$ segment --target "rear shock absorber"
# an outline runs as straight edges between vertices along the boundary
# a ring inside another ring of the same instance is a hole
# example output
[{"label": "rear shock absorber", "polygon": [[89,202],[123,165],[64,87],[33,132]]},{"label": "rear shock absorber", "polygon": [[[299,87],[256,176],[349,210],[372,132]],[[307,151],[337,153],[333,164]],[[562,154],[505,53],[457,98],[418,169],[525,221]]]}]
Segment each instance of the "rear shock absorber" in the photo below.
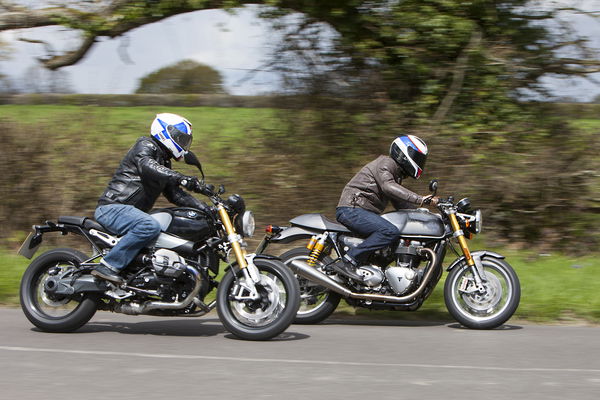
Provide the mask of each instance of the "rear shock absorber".
[{"label": "rear shock absorber", "polygon": [[307,245],[307,248],[311,251],[306,264],[312,265],[310,266],[315,266],[325,246],[326,241],[328,236],[326,232],[322,234],[317,236],[313,236]]}]

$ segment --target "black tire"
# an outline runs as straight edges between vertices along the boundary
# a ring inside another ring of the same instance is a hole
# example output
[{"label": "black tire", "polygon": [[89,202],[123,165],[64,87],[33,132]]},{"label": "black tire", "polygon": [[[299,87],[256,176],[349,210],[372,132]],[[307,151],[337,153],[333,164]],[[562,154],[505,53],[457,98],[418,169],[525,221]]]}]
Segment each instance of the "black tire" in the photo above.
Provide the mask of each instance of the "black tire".
[{"label": "black tire", "polygon": [[[294,323],[299,324],[316,324],[328,318],[336,309],[341,299],[340,295],[324,287],[315,284],[299,276],[295,276],[298,280],[300,289],[300,306],[295,318]],[[281,257],[282,261],[287,265],[294,260],[300,260],[305,261],[309,258],[310,251],[304,247],[300,247],[285,252]],[[327,264],[329,260],[327,256],[324,260]]]},{"label": "black tire", "polygon": [[483,283],[487,290],[485,294],[473,293],[467,293],[459,289],[464,280],[469,282],[467,288],[471,288],[472,276],[471,268],[464,261],[451,270],[446,279],[444,290],[445,303],[450,314],[459,322],[466,327],[474,329],[493,329],[505,323],[515,313],[520,301],[520,282],[513,268],[504,260],[485,256],[481,260],[488,281]]},{"label": "black tire", "polygon": [[[57,267],[65,269],[78,264],[88,258],[85,254],[73,249],[59,248],[44,253],[34,260],[25,271],[20,284],[20,301],[22,310],[31,323],[40,329],[47,332],[71,332],[80,328],[92,318],[97,309],[97,297],[90,295],[76,295],[72,298],[53,298],[44,292],[43,285],[49,270]],[[73,309],[67,309],[67,305],[72,305]]]},{"label": "black tire", "polygon": [[[236,280],[233,268],[228,271],[219,284],[217,294],[217,311],[221,321],[227,330],[239,338],[247,340],[268,340],[280,334],[287,329],[294,319],[299,306],[299,289],[298,284],[292,272],[281,262],[276,259],[255,259],[254,263],[258,269],[263,282],[256,285],[261,297],[260,301],[238,301],[230,298],[236,285]],[[243,277],[242,272],[238,272],[239,278]],[[270,296],[274,297],[276,301],[272,301]],[[261,313],[265,315],[261,320]]]}]

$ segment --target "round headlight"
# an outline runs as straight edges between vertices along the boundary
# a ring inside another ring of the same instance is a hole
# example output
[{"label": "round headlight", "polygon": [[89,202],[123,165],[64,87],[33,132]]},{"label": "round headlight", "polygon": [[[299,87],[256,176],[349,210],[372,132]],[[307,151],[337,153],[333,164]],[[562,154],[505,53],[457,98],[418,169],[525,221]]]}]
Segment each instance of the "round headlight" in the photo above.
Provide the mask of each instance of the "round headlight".
[{"label": "round headlight", "polygon": [[476,210],[474,214],[475,218],[475,233],[478,234],[481,232],[482,228],[482,215],[481,210]]},{"label": "round headlight", "polygon": [[255,229],[255,220],[252,212],[250,211],[245,211],[242,216],[242,232],[245,238],[246,237],[251,237],[254,235]]}]

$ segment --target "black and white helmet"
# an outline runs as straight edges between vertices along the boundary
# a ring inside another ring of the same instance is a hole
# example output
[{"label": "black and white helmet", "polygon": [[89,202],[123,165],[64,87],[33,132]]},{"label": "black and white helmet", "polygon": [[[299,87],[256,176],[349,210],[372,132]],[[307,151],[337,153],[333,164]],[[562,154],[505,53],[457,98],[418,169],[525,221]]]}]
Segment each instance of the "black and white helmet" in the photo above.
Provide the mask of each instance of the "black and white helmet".
[{"label": "black and white helmet", "polygon": [[423,171],[427,157],[428,149],[424,141],[416,136],[412,135],[398,136],[392,143],[390,149],[390,157],[396,161],[404,171],[406,175],[418,179],[421,175]]},{"label": "black and white helmet", "polygon": [[192,142],[192,124],[186,119],[176,114],[168,113],[159,113],[151,124],[151,136],[164,145],[171,153],[176,160],[180,160],[189,149]]}]

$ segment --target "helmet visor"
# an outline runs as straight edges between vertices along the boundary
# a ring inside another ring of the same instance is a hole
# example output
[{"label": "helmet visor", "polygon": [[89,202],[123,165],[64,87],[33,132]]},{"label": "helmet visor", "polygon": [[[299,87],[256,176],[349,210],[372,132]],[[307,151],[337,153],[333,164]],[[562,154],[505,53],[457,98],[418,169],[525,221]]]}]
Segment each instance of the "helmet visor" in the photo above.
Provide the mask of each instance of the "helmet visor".
[{"label": "helmet visor", "polygon": [[426,162],[427,156],[428,155],[421,152],[415,148],[411,146],[407,146],[407,154],[410,159],[422,170],[423,170]]},{"label": "helmet visor", "polygon": [[188,133],[181,131],[176,125],[170,125],[166,127],[168,132],[171,138],[179,147],[185,151],[189,151],[192,141],[192,135]]}]

